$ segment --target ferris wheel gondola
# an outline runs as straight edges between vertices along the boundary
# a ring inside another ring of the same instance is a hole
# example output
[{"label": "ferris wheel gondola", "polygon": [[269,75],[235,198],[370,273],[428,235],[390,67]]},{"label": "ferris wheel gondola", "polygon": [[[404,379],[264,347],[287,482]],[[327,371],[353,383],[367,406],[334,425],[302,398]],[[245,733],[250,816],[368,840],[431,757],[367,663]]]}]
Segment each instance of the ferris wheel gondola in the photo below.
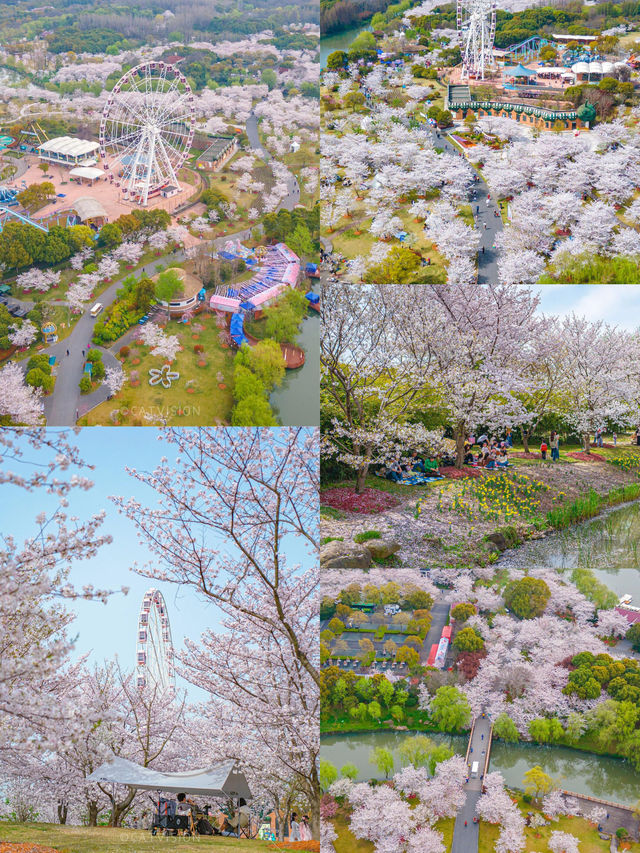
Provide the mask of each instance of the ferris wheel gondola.
[{"label": "ferris wheel gondola", "polygon": [[165,601],[159,590],[152,588],[146,592],[142,602],[138,623],[136,662],[136,679],[139,689],[156,686],[164,690],[175,690],[175,675],[171,631]]},{"label": "ferris wheel gondola", "polygon": [[193,140],[196,116],[194,95],[185,76],[175,66],[162,62],[148,62],[137,66],[124,74],[107,98],[100,125],[100,155],[108,172],[122,178],[123,190],[126,198],[144,205],[164,187],[171,185],[179,186],[177,174],[189,154]]}]

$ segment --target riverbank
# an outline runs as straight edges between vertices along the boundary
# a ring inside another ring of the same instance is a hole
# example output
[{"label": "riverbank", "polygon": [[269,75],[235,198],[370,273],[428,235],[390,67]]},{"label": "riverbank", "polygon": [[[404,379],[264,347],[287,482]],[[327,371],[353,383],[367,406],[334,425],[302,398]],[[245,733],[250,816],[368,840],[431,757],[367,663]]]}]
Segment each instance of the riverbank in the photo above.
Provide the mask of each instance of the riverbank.
[{"label": "riverbank", "polygon": [[384,539],[392,539],[401,544],[396,556],[401,565],[416,567],[461,568],[499,563],[505,551],[511,558],[526,541],[543,540],[553,531],[573,528],[583,520],[597,518],[613,507],[635,502],[640,498],[639,468],[640,454],[636,449],[620,446],[614,449],[599,449],[588,455],[575,451],[570,456],[565,452],[560,462],[543,461],[533,456],[512,457],[509,471],[497,473],[480,468],[442,469],[443,478],[423,485],[408,486],[372,476],[367,478],[366,488],[372,494],[386,492],[390,505],[381,511],[366,513],[352,511],[353,483],[324,484],[324,492],[330,489],[334,504],[336,494],[343,498],[340,509],[327,504],[321,491],[322,537],[341,539],[348,545],[358,534],[375,528]]}]

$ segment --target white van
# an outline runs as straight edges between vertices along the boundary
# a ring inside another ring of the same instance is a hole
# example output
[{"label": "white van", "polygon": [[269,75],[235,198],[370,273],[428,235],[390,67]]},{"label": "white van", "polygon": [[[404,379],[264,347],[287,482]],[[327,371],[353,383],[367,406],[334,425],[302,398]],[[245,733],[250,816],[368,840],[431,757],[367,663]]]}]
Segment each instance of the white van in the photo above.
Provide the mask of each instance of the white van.
[{"label": "white van", "polygon": [[98,302],[90,309],[90,313],[92,317],[96,317],[100,314],[104,307],[102,303]]},{"label": "white van", "polygon": [[472,765],[471,772],[471,777],[473,778],[477,778],[478,776],[479,766],[479,762],[475,761]]}]

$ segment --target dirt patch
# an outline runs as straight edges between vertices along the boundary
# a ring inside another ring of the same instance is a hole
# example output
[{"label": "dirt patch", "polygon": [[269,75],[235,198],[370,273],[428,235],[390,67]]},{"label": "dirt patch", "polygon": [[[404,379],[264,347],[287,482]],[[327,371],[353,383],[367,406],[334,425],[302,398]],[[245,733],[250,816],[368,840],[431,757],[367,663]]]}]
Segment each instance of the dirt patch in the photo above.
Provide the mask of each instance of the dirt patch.
[{"label": "dirt patch", "polygon": [[477,478],[481,476],[481,470],[477,468],[464,466],[460,469],[452,467],[438,468],[443,477],[449,479],[458,480],[468,478]]}]

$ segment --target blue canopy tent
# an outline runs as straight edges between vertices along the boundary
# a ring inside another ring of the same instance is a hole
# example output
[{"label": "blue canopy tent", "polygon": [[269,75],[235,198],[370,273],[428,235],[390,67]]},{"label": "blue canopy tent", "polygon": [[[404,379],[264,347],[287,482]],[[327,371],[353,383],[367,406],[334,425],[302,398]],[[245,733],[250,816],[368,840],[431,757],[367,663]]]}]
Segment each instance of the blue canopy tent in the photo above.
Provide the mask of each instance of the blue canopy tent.
[{"label": "blue canopy tent", "polygon": [[244,321],[244,313],[236,313],[232,315],[230,323],[230,334],[233,341],[239,348],[244,344],[250,344],[244,333],[243,325]]},{"label": "blue canopy tent", "polygon": [[312,304],[318,304],[320,300],[320,295],[312,291],[310,291],[305,294],[305,298]]}]

